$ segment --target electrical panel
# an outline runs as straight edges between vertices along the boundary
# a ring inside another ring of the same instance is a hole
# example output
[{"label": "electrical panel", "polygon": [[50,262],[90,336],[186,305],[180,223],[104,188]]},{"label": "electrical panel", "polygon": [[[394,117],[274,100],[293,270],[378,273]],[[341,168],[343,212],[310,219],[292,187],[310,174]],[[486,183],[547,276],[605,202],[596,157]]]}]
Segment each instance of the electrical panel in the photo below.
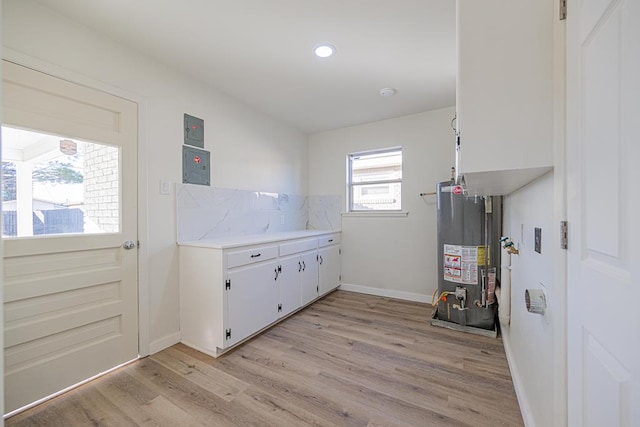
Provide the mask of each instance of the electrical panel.
[{"label": "electrical panel", "polygon": [[184,145],[183,146],[183,183],[203,185],[210,186],[210,153],[207,151]]},{"label": "electrical panel", "polygon": [[184,144],[190,145],[201,148],[204,148],[204,120],[199,118],[194,117],[184,113]]}]

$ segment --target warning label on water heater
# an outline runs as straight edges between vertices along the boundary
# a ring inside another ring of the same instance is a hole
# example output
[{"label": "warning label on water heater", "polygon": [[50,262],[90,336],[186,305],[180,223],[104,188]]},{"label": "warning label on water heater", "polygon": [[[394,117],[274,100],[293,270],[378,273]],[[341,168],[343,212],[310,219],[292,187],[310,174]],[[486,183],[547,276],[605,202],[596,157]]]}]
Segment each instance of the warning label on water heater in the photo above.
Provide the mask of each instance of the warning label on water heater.
[{"label": "warning label on water heater", "polygon": [[478,284],[478,247],[474,246],[448,245],[444,244],[444,279],[448,281],[465,284]]}]

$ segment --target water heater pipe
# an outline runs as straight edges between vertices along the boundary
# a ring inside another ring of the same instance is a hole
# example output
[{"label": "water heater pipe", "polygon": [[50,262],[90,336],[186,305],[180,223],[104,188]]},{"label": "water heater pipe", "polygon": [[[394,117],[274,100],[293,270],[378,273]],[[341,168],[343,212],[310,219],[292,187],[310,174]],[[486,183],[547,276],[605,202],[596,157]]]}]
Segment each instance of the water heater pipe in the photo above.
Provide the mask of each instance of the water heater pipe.
[{"label": "water heater pipe", "polygon": [[492,200],[490,196],[484,198],[485,205],[484,224],[484,265],[481,276],[482,280],[481,297],[481,303],[485,308],[488,307],[488,281],[489,259],[489,232],[488,228],[489,224],[489,216],[492,211]]},{"label": "water heater pipe", "polygon": [[511,297],[511,253],[508,247],[502,249],[501,264],[501,282],[499,298],[499,305],[498,309],[500,324],[503,325],[510,325]]}]

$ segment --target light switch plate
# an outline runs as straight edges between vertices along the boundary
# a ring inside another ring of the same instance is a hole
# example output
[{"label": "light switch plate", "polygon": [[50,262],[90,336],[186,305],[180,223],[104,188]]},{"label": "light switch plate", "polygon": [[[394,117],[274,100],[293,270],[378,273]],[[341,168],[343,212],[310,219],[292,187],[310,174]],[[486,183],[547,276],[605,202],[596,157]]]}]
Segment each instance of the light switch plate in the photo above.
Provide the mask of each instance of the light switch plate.
[{"label": "light switch plate", "polygon": [[160,180],[159,191],[161,195],[170,195],[171,193],[171,183],[168,181],[164,180]]}]

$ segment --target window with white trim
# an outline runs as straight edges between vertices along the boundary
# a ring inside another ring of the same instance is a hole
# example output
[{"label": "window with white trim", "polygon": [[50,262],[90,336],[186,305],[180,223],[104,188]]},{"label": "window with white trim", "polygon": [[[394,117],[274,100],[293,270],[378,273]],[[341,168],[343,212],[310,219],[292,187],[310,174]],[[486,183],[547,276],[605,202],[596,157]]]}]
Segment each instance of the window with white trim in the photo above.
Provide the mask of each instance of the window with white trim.
[{"label": "window with white trim", "polygon": [[348,180],[349,212],[376,211],[401,211],[402,163],[402,147],[391,148],[348,154]]}]

